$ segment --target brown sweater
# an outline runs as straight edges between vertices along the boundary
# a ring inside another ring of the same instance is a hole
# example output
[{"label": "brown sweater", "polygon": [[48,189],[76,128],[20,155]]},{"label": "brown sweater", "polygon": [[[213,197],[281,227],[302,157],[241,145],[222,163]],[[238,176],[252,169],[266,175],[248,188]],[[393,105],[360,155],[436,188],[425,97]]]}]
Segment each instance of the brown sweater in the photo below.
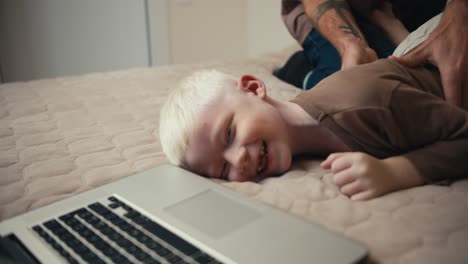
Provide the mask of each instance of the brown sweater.
[{"label": "brown sweater", "polygon": [[312,89],[301,94],[292,100],[336,135],[352,150],[366,153],[379,158],[401,155],[409,159],[430,183],[448,179],[457,179],[468,176],[468,108],[463,109],[445,102],[438,71],[424,68],[408,68],[389,60],[380,60],[373,63],[363,65],[339,72],[325,79]]}]

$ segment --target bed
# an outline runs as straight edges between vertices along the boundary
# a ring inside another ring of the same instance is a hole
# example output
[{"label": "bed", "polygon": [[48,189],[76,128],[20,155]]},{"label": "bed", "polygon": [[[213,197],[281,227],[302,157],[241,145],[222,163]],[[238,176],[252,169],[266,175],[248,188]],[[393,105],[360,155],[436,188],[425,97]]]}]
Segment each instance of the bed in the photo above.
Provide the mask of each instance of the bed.
[{"label": "bed", "polygon": [[[264,79],[273,97],[287,99],[293,97],[301,91],[271,76],[272,69],[281,66],[298,47],[292,47],[251,59],[213,61],[200,64],[176,65],[93,74],[0,85],[0,221],[167,162],[159,144],[158,127],[159,111],[168,93],[180,79],[196,69],[213,68],[236,75],[251,73]],[[370,261],[377,263],[468,263],[468,180],[461,180],[448,185],[428,185],[394,193],[366,202],[354,202],[342,195],[332,183],[332,174],[319,167],[320,160],[305,157],[293,164],[292,170],[280,177],[266,179],[259,183],[238,183],[218,182],[224,186],[299,217],[321,225],[365,244],[370,249]]]}]

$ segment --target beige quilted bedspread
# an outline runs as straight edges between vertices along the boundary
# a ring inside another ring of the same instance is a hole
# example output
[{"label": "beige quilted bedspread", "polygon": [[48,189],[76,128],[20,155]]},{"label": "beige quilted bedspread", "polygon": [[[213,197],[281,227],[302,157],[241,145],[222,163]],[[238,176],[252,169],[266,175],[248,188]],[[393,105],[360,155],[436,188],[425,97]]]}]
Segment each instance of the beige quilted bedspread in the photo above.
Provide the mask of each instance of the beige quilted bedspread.
[{"label": "beige quilted bedspread", "polygon": [[[252,73],[264,79],[272,95],[277,98],[290,98],[300,91],[272,77],[270,73],[274,67],[281,65],[293,50],[289,49],[251,60],[209,62],[197,65],[177,65],[80,76],[0,85],[0,219],[5,219],[166,162],[158,140],[158,126],[159,110],[169,90],[175,86],[178,80],[193,70],[204,68],[216,68],[232,74]],[[459,181],[447,186],[426,186],[398,192],[366,202],[353,202],[339,193],[331,182],[331,174],[320,169],[318,160],[305,159],[294,164],[292,170],[281,177],[267,179],[260,183],[220,183],[228,187],[271,205],[285,210],[293,214],[319,224],[362,242],[369,248],[372,260],[378,263],[468,263],[468,180]]]}]

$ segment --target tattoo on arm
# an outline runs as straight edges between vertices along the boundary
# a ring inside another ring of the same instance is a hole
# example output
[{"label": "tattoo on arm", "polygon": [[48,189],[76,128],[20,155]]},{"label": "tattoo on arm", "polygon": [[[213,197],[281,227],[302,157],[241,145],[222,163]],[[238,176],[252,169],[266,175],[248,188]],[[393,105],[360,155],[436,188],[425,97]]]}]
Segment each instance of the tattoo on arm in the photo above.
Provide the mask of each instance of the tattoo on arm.
[{"label": "tattoo on arm", "polygon": [[322,16],[323,15],[330,10],[335,10],[339,16],[343,21],[346,24],[338,27],[338,28],[342,30],[345,34],[350,34],[357,38],[361,38],[358,31],[351,23],[348,19],[343,12],[343,10],[347,10],[351,14],[351,10],[348,4],[343,0],[327,0],[319,5],[317,9],[316,15],[314,17],[314,27],[318,28],[319,21]]}]

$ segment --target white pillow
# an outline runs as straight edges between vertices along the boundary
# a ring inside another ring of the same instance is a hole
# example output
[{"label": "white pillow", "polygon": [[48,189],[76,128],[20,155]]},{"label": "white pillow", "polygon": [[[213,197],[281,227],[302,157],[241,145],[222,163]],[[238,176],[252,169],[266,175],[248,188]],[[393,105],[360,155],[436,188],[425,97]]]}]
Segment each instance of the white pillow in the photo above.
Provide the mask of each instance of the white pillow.
[{"label": "white pillow", "polygon": [[429,20],[414,31],[407,36],[397,47],[393,53],[393,56],[400,57],[412,50],[418,46],[426,40],[433,31],[440,21],[441,17],[443,13],[442,13]]},{"label": "white pillow", "polygon": [[[408,35],[408,37],[401,42],[394,51],[393,56],[400,57],[409,52],[418,46],[425,41],[437,26],[438,25],[443,14],[443,12],[429,20],[414,31]],[[448,0],[446,4],[447,5],[454,0]]]}]

